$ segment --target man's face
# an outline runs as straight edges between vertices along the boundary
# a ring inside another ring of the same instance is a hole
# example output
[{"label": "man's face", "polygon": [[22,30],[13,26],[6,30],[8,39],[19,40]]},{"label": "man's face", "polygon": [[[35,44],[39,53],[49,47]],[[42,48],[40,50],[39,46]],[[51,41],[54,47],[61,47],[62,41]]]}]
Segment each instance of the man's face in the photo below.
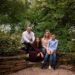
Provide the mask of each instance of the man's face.
[{"label": "man's face", "polygon": [[27,30],[29,33],[33,30],[32,29],[31,27],[28,27]]}]

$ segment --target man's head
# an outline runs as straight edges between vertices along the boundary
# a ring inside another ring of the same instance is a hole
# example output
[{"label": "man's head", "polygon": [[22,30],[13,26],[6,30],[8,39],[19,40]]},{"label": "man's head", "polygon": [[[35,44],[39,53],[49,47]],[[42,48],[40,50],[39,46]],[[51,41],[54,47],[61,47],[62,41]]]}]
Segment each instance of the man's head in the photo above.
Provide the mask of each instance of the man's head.
[{"label": "man's head", "polygon": [[32,31],[32,27],[30,26],[27,27],[27,32],[31,33],[30,32]]}]

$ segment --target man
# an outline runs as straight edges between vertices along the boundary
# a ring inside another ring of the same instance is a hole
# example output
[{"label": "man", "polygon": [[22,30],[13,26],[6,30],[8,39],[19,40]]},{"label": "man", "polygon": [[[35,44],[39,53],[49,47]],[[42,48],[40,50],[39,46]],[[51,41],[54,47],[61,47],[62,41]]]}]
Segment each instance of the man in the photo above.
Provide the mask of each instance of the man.
[{"label": "man", "polygon": [[46,50],[47,52],[44,59],[44,62],[45,66],[48,59],[49,56],[49,68],[50,70],[52,66],[54,70],[55,69],[56,63],[56,52],[58,44],[58,40],[55,38],[55,34],[53,34],[51,39],[49,40],[47,49]]},{"label": "man", "polygon": [[21,38],[22,45],[23,43],[26,47],[26,48],[27,53],[30,49],[31,45],[34,41],[35,40],[35,36],[33,32],[32,31],[32,27],[28,26],[30,27],[27,27],[27,30],[22,33],[22,40]]}]

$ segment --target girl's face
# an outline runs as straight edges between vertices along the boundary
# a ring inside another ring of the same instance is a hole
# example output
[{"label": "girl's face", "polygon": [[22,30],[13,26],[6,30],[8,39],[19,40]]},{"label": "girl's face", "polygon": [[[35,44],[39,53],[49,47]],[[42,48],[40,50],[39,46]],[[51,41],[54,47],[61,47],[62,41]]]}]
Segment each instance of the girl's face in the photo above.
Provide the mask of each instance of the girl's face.
[{"label": "girl's face", "polygon": [[36,38],[36,42],[40,42],[40,38]]}]

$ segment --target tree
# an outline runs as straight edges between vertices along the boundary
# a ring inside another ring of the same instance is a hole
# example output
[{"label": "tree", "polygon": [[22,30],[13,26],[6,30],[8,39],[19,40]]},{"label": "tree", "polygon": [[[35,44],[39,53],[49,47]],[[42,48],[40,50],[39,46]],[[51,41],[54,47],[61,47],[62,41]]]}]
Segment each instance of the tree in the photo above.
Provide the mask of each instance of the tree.
[{"label": "tree", "polygon": [[0,0],[0,24],[11,24],[11,30],[13,33],[15,29],[14,28],[15,26],[22,22],[22,20],[26,19],[25,18],[25,11],[27,10],[28,6],[28,4],[26,0],[25,1],[25,3],[21,2],[23,1],[13,0]]}]

